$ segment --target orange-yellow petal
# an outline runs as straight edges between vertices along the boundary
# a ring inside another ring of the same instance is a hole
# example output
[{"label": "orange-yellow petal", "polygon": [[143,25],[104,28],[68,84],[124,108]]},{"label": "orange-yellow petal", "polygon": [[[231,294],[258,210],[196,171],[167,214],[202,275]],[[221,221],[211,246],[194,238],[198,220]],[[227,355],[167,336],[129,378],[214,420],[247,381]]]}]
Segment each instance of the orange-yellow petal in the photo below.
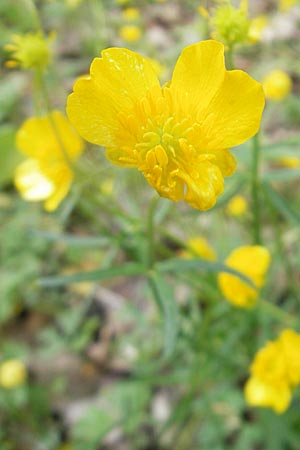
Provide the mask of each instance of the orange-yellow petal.
[{"label": "orange-yellow petal", "polygon": [[290,403],[291,399],[291,391],[288,384],[284,381],[278,382],[273,384],[265,383],[260,379],[255,377],[251,377],[247,382],[245,388],[245,396],[248,403],[252,406],[269,407],[273,409],[278,413],[283,413],[288,407]]}]

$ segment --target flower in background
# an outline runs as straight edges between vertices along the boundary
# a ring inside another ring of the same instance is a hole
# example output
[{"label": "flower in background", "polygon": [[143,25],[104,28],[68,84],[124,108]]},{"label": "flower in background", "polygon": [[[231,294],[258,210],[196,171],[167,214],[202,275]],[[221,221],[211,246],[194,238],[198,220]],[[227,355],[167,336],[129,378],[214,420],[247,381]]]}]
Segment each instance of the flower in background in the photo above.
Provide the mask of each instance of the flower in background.
[{"label": "flower in background", "polygon": [[292,86],[292,81],[290,77],[287,73],[282,70],[274,69],[265,76],[262,82],[265,95],[267,99],[279,101],[284,99],[290,94]]},{"label": "flower in background", "polygon": [[264,15],[260,15],[251,20],[250,25],[248,32],[248,40],[252,43],[256,43],[261,41],[265,29],[269,22],[269,21],[268,17]]},{"label": "flower in background", "polygon": [[227,205],[226,210],[226,211],[229,215],[239,217],[237,216],[242,216],[246,213],[248,209],[248,205],[246,200],[244,196],[240,195],[235,195],[235,196],[231,198]]},{"label": "flower in background", "polygon": [[284,166],[290,168],[300,168],[300,157],[294,156],[285,156],[280,158],[280,163]]},{"label": "flower in background", "polygon": [[210,245],[206,239],[201,237],[196,237],[188,240],[186,244],[186,249],[180,253],[185,258],[189,259],[192,258],[199,257],[203,259],[211,261],[216,260],[216,254],[214,250]]},{"label": "flower in background", "polygon": [[227,273],[222,273],[218,275],[218,283],[222,293],[227,301],[228,300],[232,304],[239,307],[246,308],[252,307],[256,302],[259,294],[258,290],[264,285],[265,276],[270,263],[270,255],[268,250],[262,246],[243,246],[233,250],[225,261],[226,266],[227,266],[238,271],[249,278],[253,283],[255,287],[252,287],[244,281],[234,275]]},{"label": "flower in background", "polygon": [[267,342],[265,346],[258,351],[250,368],[251,375],[245,386],[245,396],[248,403],[252,406],[269,407],[273,409],[278,413],[284,412],[288,407],[291,401],[293,388],[300,383],[300,335],[289,329],[284,329],[277,340]]},{"label": "flower in background", "polygon": [[138,9],[133,7],[128,7],[122,11],[122,15],[124,19],[130,21],[134,21],[140,18],[140,13]]},{"label": "flower in background", "polygon": [[29,33],[22,35],[13,35],[11,43],[5,45],[5,50],[11,52],[11,60],[6,61],[6,66],[11,68],[16,67],[20,67],[23,69],[45,69],[51,62],[52,54],[51,45],[55,37],[55,33],[51,33],[46,39],[40,31],[36,33]]},{"label": "flower in background", "polygon": [[120,28],[119,33],[120,37],[125,41],[130,42],[135,42],[139,41],[142,35],[142,31],[140,27],[136,25],[125,25]]},{"label": "flower in background", "polygon": [[17,359],[11,359],[5,361],[0,364],[0,385],[2,388],[9,389],[14,388],[20,386],[24,384],[27,378],[27,371],[26,367],[23,362]]},{"label": "flower in background", "polygon": [[258,132],[264,103],[262,86],[241,70],[227,71],[224,62],[224,45],[215,41],[204,41],[192,45],[184,49],[176,64],[171,81],[161,88],[151,61],[127,49],[113,48],[102,51],[102,58],[95,58],[91,66],[89,79],[79,79],[74,86],[74,92],[68,97],[67,112],[70,120],[81,136],[92,143],[106,147],[106,156],[114,164],[125,167],[134,167],[141,171],[150,185],[162,196],[174,201],[184,200],[193,207],[203,210],[213,207],[224,188],[224,177],[232,175],[236,167],[236,162],[228,148],[242,143]]},{"label": "flower in background", "polygon": [[83,150],[83,143],[65,116],[60,111],[53,111],[51,114],[43,117],[33,117],[26,120],[18,131],[16,138],[17,148],[29,158],[20,164],[15,171],[14,181],[17,188],[24,199],[28,201],[45,201],[45,210],[50,211],[55,210],[68,193],[73,179],[73,173],[71,165],[79,157]]},{"label": "flower in background", "polygon": [[285,12],[289,11],[292,7],[298,4],[299,4],[299,0],[279,0],[279,4],[278,6],[280,11]]}]

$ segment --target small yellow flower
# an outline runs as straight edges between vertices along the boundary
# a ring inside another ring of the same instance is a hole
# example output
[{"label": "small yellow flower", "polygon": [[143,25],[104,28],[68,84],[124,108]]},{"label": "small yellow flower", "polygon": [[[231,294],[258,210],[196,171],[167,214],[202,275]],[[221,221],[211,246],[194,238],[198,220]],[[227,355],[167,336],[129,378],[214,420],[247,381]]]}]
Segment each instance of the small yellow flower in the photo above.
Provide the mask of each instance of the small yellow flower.
[{"label": "small yellow flower", "polygon": [[265,346],[258,351],[250,368],[251,375],[245,386],[245,396],[248,403],[253,406],[268,407],[272,408],[278,413],[284,412],[288,407],[290,403],[292,395],[292,389],[300,383],[300,335],[289,329],[284,329],[277,340],[267,342]]},{"label": "small yellow flower", "polygon": [[83,150],[83,143],[64,115],[58,111],[53,111],[50,116],[38,117],[33,117],[25,121],[17,133],[16,140],[17,148],[29,158],[19,165],[16,170],[14,180],[17,188],[24,199],[28,201],[40,201],[45,200],[45,210],[50,211],[55,210],[68,193],[73,179],[73,173],[68,162],[75,162]]},{"label": "small yellow flower", "polygon": [[294,6],[297,4],[299,4],[299,0],[279,0],[279,10],[283,12],[287,12],[288,11]]},{"label": "small yellow flower", "polygon": [[54,33],[51,33],[48,38],[44,37],[41,32],[31,33],[23,35],[12,35],[12,43],[5,45],[5,50],[12,52],[11,56],[12,60],[7,61],[6,64],[9,67],[20,67],[24,69],[44,69],[51,63],[52,54],[51,45],[54,39]]},{"label": "small yellow flower", "polygon": [[132,2],[131,1],[131,0],[116,0],[117,4],[124,6],[122,5],[127,5]]},{"label": "small yellow flower", "polygon": [[262,86],[240,70],[226,71],[224,60],[224,45],[215,41],[204,41],[185,48],[178,60],[171,81],[162,87],[150,61],[138,54],[126,49],[114,48],[103,50],[101,58],[95,58],[90,68],[90,78],[77,81],[74,86],[74,92],[68,97],[67,110],[69,118],[82,137],[95,144],[106,147],[106,157],[116,165],[136,168],[142,172],[150,185],[162,196],[174,201],[184,200],[193,207],[203,210],[213,207],[217,198],[223,191],[224,177],[232,175],[236,167],[236,161],[227,148],[243,143],[256,133],[259,127],[264,103]]},{"label": "small yellow flower", "polygon": [[300,158],[295,156],[285,156],[280,158],[280,163],[284,166],[290,168],[300,168]]},{"label": "small yellow flower", "polygon": [[121,27],[119,32],[120,36],[124,41],[131,42],[135,42],[139,41],[142,35],[142,32],[140,27],[136,25],[125,25]]},{"label": "small yellow flower", "polygon": [[232,251],[225,261],[227,266],[240,272],[248,277],[256,287],[255,289],[239,278],[233,275],[226,273],[219,274],[218,281],[220,288],[225,298],[231,303],[236,306],[246,308],[252,307],[256,302],[259,294],[257,290],[263,286],[265,275],[270,263],[270,256],[269,252],[265,247],[259,246],[242,246]]},{"label": "small yellow flower", "polygon": [[287,97],[291,93],[292,83],[290,76],[285,72],[276,68],[266,75],[262,82],[265,95],[267,99],[280,101]]},{"label": "small yellow flower", "polygon": [[133,7],[129,7],[131,8],[127,8],[122,11],[123,18],[126,20],[133,21],[139,19],[140,15],[140,13],[138,9]]},{"label": "small yellow flower", "polygon": [[235,195],[235,196],[231,198],[227,205],[226,210],[226,211],[229,215],[239,217],[237,216],[242,216],[246,213],[248,209],[248,205],[246,200],[244,196],[240,195]]},{"label": "small yellow flower", "polygon": [[205,239],[201,237],[195,237],[197,238],[192,238],[187,241],[187,248],[186,250],[182,252],[182,256],[186,258],[191,258],[198,257],[202,258],[206,260],[211,260],[211,261],[216,259],[216,254],[214,250],[209,244],[206,239]]},{"label": "small yellow flower", "polygon": [[214,10],[210,19],[210,24],[212,27],[212,34],[214,38],[224,43],[227,47],[231,48],[235,45],[244,43],[248,41],[248,36],[250,25],[250,20],[248,17],[248,4],[247,0],[241,0],[238,8],[236,8],[231,4],[230,0],[226,1],[222,1]]},{"label": "small yellow flower", "polygon": [[261,15],[251,20],[249,29],[248,34],[248,38],[251,43],[256,43],[261,41],[263,33],[269,21],[268,17],[264,15]]},{"label": "small yellow flower", "polygon": [[0,386],[6,389],[14,388],[21,385],[25,383],[27,376],[27,371],[25,366],[23,362],[17,359],[10,359],[12,360],[7,360],[3,362],[0,366]]}]

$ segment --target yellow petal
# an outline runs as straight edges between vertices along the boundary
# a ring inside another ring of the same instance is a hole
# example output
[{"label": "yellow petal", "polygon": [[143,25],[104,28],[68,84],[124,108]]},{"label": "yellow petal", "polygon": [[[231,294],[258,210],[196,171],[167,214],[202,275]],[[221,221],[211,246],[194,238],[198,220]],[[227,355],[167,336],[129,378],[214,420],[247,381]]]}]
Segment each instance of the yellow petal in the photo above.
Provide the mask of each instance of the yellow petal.
[{"label": "yellow petal", "polygon": [[244,142],[257,133],[260,125],[261,117],[265,102],[263,90],[261,84],[252,79],[249,75],[244,72],[237,70],[226,72],[224,81],[217,93],[206,109],[205,113],[201,113],[198,118],[203,127],[208,143],[209,149],[222,148],[226,148],[238,145]]},{"label": "yellow petal", "polygon": [[45,176],[41,171],[38,161],[33,159],[28,159],[21,163],[17,168],[15,172],[14,181],[17,188],[24,199],[28,201],[40,201],[46,199],[53,194],[55,188],[53,183],[48,179]]},{"label": "yellow petal", "polygon": [[51,160],[55,157],[64,160],[64,150],[71,159],[75,159],[83,152],[83,142],[75,131],[66,117],[59,111],[53,111],[49,116],[37,117],[31,117],[24,122],[18,131],[16,137],[16,142],[18,149],[28,156],[37,159]]},{"label": "yellow petal", "polygon": [[78,80],[74,86],[74,92],[69,96],[67,104],[67,111],[69,118],[83,138],[91,142],[100,145],[113,147],[116,142],[116,133],[120,125],[118,115],[120,111],[124,113],[132,111],[139,100],[154,86],[159,86],[159,81],[150,61],[138,54],[129,50],[120,48],[111,48],[102,52],[102,58],[95,58],[91,66],[90,79]]},{"label": "yellow petal", "polygon": [[171,92],[176,91],[180,92],[182,97],[182,101],[186,100],[189,113],[192,114],[192,109],[196,108],[197,112],[202,111],[206,108],[222,84],[225,76],[224,49],[223,44],[212,40],[207,40],[189,46],[184,49],[177,62],[175,67],[170,86]]},{"label": "yellow petal", "polygon": [[291,392],[289,387],[287,383],[283,381],[273,384],[268,384],[255,377],[251,377],[246,384],[245,389],[245,396],[247,401],[251,406],[270,407],[274,409],[278,413],[283,413],[288,407],[290,403],[291,399]]}]

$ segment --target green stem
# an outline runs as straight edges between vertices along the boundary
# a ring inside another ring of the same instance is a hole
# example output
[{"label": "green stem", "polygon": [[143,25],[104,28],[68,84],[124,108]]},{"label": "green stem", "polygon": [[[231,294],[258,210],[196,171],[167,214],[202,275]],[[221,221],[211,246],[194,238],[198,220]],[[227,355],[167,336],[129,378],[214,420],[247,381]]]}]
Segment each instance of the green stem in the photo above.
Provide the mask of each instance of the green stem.
[{"label": "green stem", "polygon": [[265,300],[261,299],[260,298],[259,303],[260,307],[266,312],[276,318],[288,325],[290,326],[294,326],[298,323],[297,318],[292,316],[273,303],[271,303]]},{"label": "green stem", "polygon": [[148,246],[147,265],[149,269],[151,269],[155,260],[155,243],[154,230],[155,230],[154,223],[154,218],[156,207],[160,198],[160,197],[156,195],[157,196],[153,197],[150,203],[148,212],[147,223],[147,228]]},{"label": "green stem", "polygon": [[232,46],[227,50],[226,54],[227,58],[226,59],[227,65],[229,70],[234,70],[235,67],[233,55],[233,46]]},{"label": "green stem", "polygon": [[253,242],[258,245],[262,243],[261,232],[261,214],[260,207],[259,190],[260,186],[259,173],[260,151],[259,135],[257,134],[253,137],[252,144],[253,142],[252,153],[252,199],[253,221]]}]

